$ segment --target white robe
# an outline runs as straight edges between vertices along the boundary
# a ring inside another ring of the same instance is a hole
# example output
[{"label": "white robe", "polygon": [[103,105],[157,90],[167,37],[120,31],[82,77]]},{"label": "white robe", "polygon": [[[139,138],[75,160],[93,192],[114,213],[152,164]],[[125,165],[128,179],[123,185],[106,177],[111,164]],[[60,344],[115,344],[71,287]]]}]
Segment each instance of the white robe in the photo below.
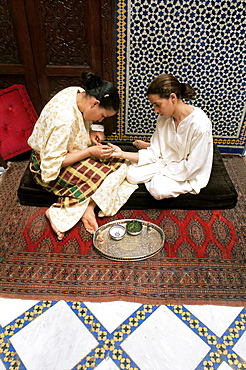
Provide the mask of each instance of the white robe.
[{"label": "white robe", "polygon": [[181,121],[176,130],[173,118],[158,117],[156,130],[151,139],[151,145],[146,149],[139,150],[139,159],[138,164],[134,164],[129,167],[127,178],[131,184],[145,183],[147,190],[157,199],[176,197],[180,194],[189,192],[198,194],[201,189],[207,185],[211,173],[213,154],[213,148],[212,127],[211,122],[207,116],[200,108],[194,107],[194,109],[185,119]]}]

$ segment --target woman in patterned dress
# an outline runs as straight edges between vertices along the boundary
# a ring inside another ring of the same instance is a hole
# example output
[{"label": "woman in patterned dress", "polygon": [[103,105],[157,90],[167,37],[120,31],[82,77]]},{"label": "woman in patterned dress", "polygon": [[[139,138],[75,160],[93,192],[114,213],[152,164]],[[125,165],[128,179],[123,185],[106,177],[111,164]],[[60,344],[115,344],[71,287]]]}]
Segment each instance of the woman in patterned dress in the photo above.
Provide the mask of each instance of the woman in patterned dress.
[{"label": "woman in patterned dress", "polygon": [[57,195],[59,199],[45,213],[59,240],[63,239],[65,231],[69,230],[81,219],[87,231],[92,234],[98,229],[95,213],[96,204],[100,209],[101,216],[115,214],[118,210],[127,200],[136,187],[131,185],[125,180],[128,164],[123,160],[109,158],[113,148],[101,143],[104,137],[103,132],[99,131],[92,131],[91,127],[93,122],[100,122],[105,118],[115,115],[119,108],[119,97],[117,89],[112,83],[103,80],[91,72],[86,72],[81,75],[82,80],[81,87],[74,86],[66,88],[55,95],[43,109],[30,137],[27,143],[33,148],[30,166],[35,181],[45,189]]}]

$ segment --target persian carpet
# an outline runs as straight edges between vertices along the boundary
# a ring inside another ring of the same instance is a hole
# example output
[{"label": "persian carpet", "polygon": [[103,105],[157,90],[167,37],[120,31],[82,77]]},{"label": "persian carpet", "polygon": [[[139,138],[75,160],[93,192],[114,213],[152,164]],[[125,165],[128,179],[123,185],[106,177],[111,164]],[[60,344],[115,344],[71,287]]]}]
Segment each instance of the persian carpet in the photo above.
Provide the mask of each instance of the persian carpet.
[{"label": "persian carpet", "polygon": [[245,159],[235,156],[225,156],[224,162],[240,197],[235,209],[207,211],[165,210],[122,210],[112,217],[98,219],[99,225],[118,219],[129,218],[137,218],[152,222],[162,228],[165,234],[165,242],[162,250],[156,255],[146,260],[119,262],[109,260],[99,255],[93,247],[92,238],[84,229],[81,221],[68,233],[62,242],[58,241],[44,215],[45,208],[23,206],[19,204],[17,196],[18,185],[27,163],[26,161],[9,162],[10,166],[3,176],[0,188],[1,219],[0,232],[1,236],[0,245],[1,268],[0,277],[0,293],[1,297],[37,299],[60,299],[86,301],[103,301],[122,300],[145,303],[158,304],[212,304],[236,306],[246,306],[246,267],[245,263],[246,237],[246,201],[245,197],[246,173]]}]

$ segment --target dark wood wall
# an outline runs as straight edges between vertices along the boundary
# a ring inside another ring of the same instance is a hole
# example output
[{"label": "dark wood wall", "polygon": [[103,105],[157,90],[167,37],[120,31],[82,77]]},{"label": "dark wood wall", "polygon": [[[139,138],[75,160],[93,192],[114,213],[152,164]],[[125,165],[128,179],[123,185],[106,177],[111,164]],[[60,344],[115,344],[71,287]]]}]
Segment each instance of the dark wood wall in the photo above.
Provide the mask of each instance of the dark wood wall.
[{"label": "dark wood wall", "polygon": [[[1,30],[0,41],[0,90],[17,83],[25,85],[38,115],[42,108],[53,95],[65,87],[73,85],[79,85],[81,72],[85,70],[93,71],[105,79],[114,82],[115,78],[114,21],[114,0],[1,0],[0,15]],[[113,128],[112,120],[106,131],[111,132]]]}]

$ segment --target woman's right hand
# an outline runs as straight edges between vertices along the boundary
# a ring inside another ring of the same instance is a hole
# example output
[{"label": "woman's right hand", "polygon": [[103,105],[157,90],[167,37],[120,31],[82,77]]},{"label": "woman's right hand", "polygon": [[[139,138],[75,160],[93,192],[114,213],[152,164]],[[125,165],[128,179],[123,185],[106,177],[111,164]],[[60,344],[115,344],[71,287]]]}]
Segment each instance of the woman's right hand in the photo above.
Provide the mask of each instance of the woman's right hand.
[{"label": "woman's right hand", "polygon": [[105,145],[98,143],[99,144],[89,147],[90,155],[91,156],[101,159],[105,159],[110,158],[112,152],[112,148],[107,145]]},{"label": "woman's right hand", "polygon": [[103,160],[107,159],[111,157],[112,149],[109,145],[104,145],[99,143],[96,145],[94,145],[80,151],[74,152],[69,152],[67,153],[65,158],[62,163],[62,167],[69,166],[67,165],[72,165],[77,162],[89,157],[94,157]]}]

